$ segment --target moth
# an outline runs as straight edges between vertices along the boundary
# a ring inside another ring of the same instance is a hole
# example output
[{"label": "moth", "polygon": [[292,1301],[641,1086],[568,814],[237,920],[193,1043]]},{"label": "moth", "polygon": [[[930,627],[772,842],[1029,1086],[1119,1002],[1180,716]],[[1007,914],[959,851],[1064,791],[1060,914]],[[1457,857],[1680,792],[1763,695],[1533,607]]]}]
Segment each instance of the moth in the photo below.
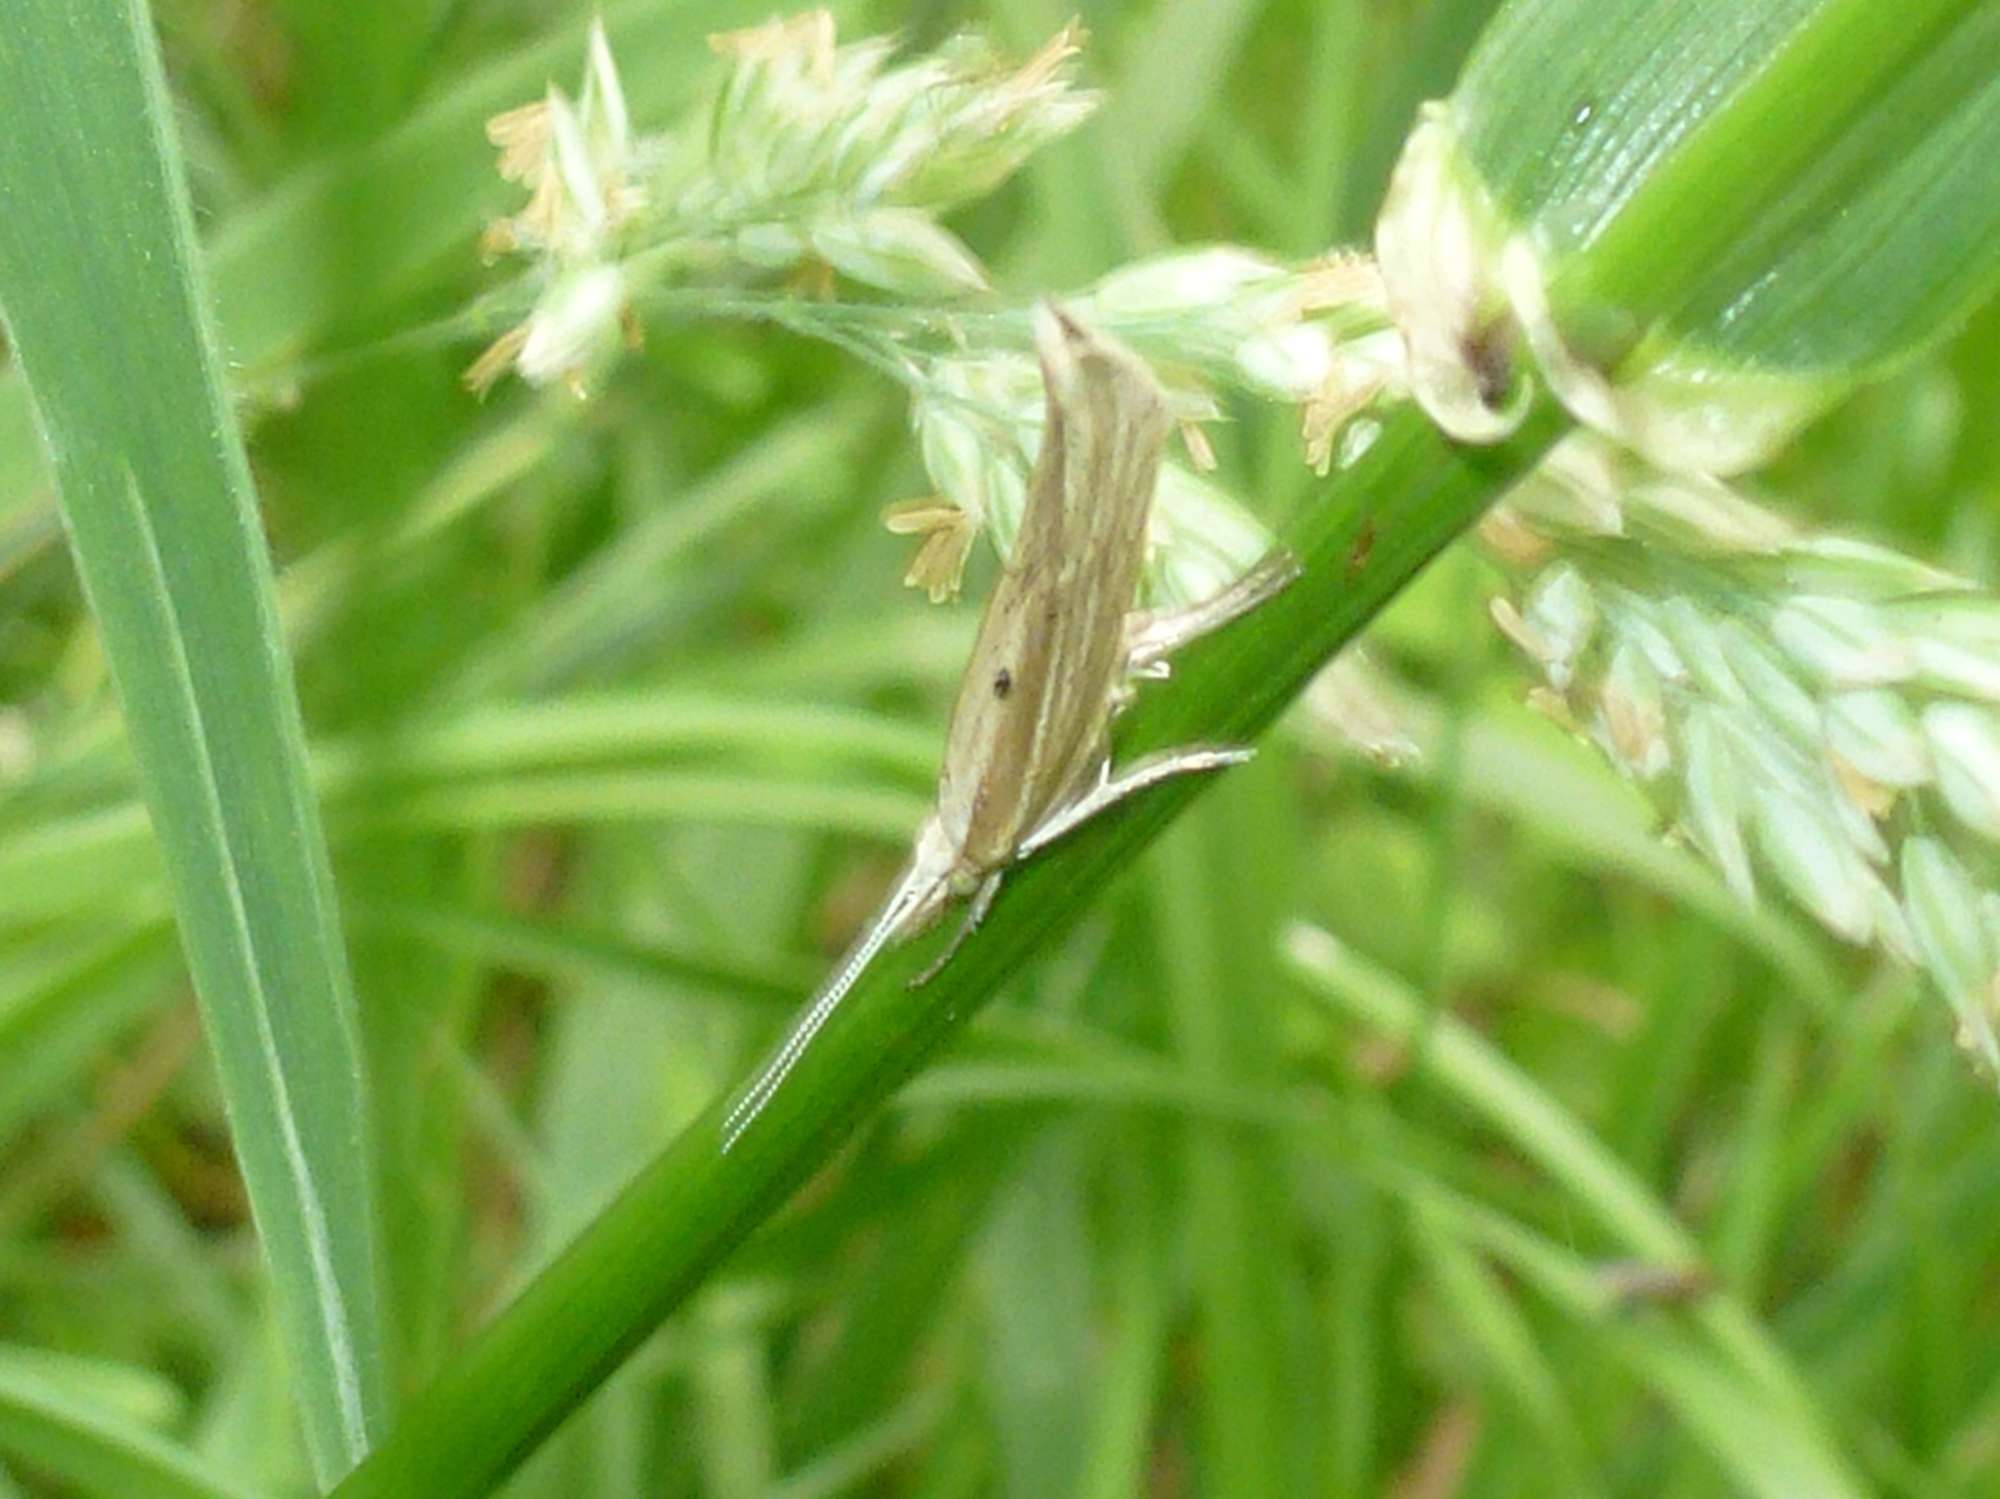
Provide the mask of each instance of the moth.
[{"label": "moth", "polygon": [[1165,678],[1171,652],[1256,606],[1289,582],[1298,569],[1288,553],[1276,552],[1215,597],[1185,610],[1157,614],[1135,609],[1160,455],[1173,423],[1165,395],[1147,366],[1131,351],[1052,303],[1037,308],[1034,337],[1046,393],[1046,425],[1015,544],[987,603],[951,716],[935,807],[916,837],[909,865],[878,913],[725,1117],[722,1133],[726,1150],[763,1108],[853,985],[889,942],[914,937],[933,924],[952,900],[968,901],[963,923],[943,953],[911,983],[927,983],[985,918],[1007,872],[1119,801],[1176,775],[1212,771],[1250,758],[1246,748],[1193,746],[1148,756],[1118,770],[1111,763],[1109,730],[1139,680]]}]

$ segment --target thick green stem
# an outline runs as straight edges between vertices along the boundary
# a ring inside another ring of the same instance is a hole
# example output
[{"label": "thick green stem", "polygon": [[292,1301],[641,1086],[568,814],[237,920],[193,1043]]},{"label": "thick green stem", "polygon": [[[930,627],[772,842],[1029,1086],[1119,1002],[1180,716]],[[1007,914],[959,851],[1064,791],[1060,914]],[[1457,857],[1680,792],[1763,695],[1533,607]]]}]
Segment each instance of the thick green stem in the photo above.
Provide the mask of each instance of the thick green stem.
[{"label": "thick green stem", "polygon": [[[1014,972],[1063,933],[1100,889],[1184,808],[1200,788],[1184,777],[1095,821],[1011,876],[986,923],[930,985],[908,988],[940,938],[891,952],[876,963],[799,1058],[784,1086],[724,1153],[720,1128],[726,1098],[693,1123],[412,1405],[389,1439],[334,1491],[339,1499],[458,1499],[483,1494],[546,1436],[807,1175]],[[1543,414],[1510,444],[1479,450],[1450,445],[1413,406],[1392,413],[1369,451],[1336,478],[1287,536],[1305,571],[1280,597],[1177,659],[1173,686],[1144,693],[1121,738],[1121,755],[1175,743],[1253,741],[1329,659],[1548,447],[1561,423]]]}]

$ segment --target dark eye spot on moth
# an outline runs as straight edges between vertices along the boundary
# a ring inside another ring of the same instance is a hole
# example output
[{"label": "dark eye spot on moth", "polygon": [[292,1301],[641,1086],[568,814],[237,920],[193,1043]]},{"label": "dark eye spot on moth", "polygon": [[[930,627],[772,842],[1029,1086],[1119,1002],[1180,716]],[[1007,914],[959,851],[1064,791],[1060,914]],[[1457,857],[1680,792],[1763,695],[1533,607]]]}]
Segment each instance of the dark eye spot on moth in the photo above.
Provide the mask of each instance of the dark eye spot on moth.
[{"label": "dark eye spot on moth", "polygon": [[1012,675],[1009,669],[1002,667],[996,673],[993,679],[992,687],[995,698],[1004,700],[1010,693],[1013,683]]}]

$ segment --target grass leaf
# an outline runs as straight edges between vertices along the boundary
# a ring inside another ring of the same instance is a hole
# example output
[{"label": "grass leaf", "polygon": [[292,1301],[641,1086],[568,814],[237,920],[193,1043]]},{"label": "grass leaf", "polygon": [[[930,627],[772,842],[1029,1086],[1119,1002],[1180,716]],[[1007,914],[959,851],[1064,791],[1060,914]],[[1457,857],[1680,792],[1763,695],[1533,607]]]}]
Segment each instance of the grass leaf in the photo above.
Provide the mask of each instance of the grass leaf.
[{"label": "grass leaf", "polygon": [[252,1492],[148,1428],[133,1411],[121,1410],[120,1390],[143,1398],[158,1381],[139,1371],[77,1359],[60,1359],[38,1351],[0,1348],[0,1449],[64,1480],[78,1492],[110,1499],[142,1494],[151,1499],[252,1499]]},{"label": "grass leaf", "polygon": [[37,408],[71,541],[116,680],[255,1212],[288,1336],[299,1407],[319,1474],[329,1480],[363,1456],[384,1413],[373,1223],[351,995],[291,677],[275,621],[270,567],[196,272],[191,219],[155,46],[141,11],[31,0],[12,8],[0,49],[0,89],[13,111],[0,165],[0,304]]},{"label": "grass leaf", "polygon": [[[1417,1051],[1426,1070],[1438,1084],[1566,1186],[1631,1253],[1668,1266],[1699,1265],[1703,1259],[1697,1242],[1629,1170],[1555,1099],[1460,1021],[1430,1012],[1410,988],[1313,928],[1296,928],[1286,944],[1293,970],[1312,992]],[[1821,1425],[1796,1370],[1738,1299],[1719,1292],[1705,1298],[1697,1317],[1711,1338],[1757,1386],[1767,1409],[1783,1410],[1804,1429],[1819,1434]]]}]

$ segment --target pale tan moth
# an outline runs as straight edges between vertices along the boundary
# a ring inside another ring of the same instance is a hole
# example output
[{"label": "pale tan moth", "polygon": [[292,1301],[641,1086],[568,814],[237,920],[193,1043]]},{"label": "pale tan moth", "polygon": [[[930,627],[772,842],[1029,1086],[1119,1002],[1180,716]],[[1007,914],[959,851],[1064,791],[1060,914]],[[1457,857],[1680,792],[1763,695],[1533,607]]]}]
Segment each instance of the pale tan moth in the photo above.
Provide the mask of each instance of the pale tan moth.
[{"label": "pale tan moth", "polygon": [[1139,678],[1164,678],[1171,652],[1253,607],[1289,582],[1297,566],[1287,553],[1276,553],[1211,600],[1170,614],[1135,610],[1160,455],[1172,423],[1164,393],[1146,365],[1125,347],[1050,303],[1037,310],[1035,337],[1046,393],[1046,424],[1014,548],[988,601],[950,720],[935,809],[917,834],[909,866],[879,912],[723,1121],[725,1150],[760,1112],[837,1006],[887,943],[926,930],[953,898],[970,900],[959,934],[913,984],[926,983],[984,918],[1007,871],[1121,799],[1175,775],[1218,769],[1249,758],[1249,749],[1194,746],[1149,756],[1113,773],[1109,728]]}]

